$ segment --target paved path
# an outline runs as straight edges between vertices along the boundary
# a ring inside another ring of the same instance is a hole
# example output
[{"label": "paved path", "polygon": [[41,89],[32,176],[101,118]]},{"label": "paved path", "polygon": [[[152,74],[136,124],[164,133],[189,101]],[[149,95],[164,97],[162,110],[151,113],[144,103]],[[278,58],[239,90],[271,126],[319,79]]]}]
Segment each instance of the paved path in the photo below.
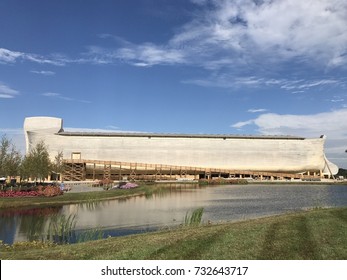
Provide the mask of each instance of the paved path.
[{"label": "paved path", "polygon": [[80,192],[88,192],[97,191],[101,191],[104,189],[101,187],[92,187],[89,185],[73,185],[69,186],[69,184],[66,184],[67,187],[71,187],[71,190],[69,192],[75,193]]}]

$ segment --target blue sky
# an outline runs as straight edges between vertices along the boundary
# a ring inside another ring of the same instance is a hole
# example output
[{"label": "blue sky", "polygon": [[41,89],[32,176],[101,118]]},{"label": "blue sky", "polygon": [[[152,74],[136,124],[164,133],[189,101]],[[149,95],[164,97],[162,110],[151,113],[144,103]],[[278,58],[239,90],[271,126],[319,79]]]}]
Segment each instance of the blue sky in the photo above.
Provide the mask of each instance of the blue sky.
[{"label": "blue sky", "polygon": [[347,169],[347,58],[347,2],[343,0],[253,0],[216,1],[212,0],[120,0],[116,1],[104,0],[64,0],[50,1],[0,0],[0,133],[9,136],[19,148],[25,147],[22,129],[24,118],[30,116],[52,116],[64,118],[64,128],[76,130],[86,129],[153,132],[229,134],[279,134],[315,137],[327,134],[326,153],[331,161]]}]

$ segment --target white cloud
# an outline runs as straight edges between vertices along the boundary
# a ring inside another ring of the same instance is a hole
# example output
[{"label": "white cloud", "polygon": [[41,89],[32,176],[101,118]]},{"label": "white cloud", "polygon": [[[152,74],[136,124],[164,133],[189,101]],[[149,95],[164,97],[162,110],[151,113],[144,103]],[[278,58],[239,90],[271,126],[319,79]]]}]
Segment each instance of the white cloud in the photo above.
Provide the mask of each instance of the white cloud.
[{"label": "white cloud", "polygon": [[226,68],[237,70],[268,66],[272,64],[291,63],[295,62],[299,65],[319,65],[325,67],[346,67],[347,61],[347,2],[343,0],[322,0],[312,1],[290,0],[263,0],[259,1],[249,0],[222,1],[218,0],[193,0],[198,8],[191,13],[192,17],[190,21],[174,30],[174,33],[169,40],[157,44],[152,42],[145,42],[138,44],[131,43],[118,36],[109,34],[98,34],[99,38],[112,40],[121,47],[110,49],[94,46],[88,47],[88,51],[84,53],[78,58],[72,60],[60,55],[51,55],[45,56],[0,48],[0,63],[13,63],[20,59],[42,64],[63,65],[67,63],[85,63],[104,64],[124,62],[139,67],[159,65],[186,64],[199,66],[211,70]]},{"label": "white cloud", "polygon": [[19,93],[18,91],[13,89],[6,85],[0,82],[0,98],[12,98],[16,97]]},{"label": "white cloud", "polygon": [[[346,41],[346,27],[346,17],[345,17],[347,6],[345,1],[336,0],[302,1],[282,0],[280,1],[265,1],[260,5],[254,5],[252,1],[246,1],[241,5],[239,14],[247,23],[247,36],[259,47],[263,50],[274,50],[280,54],[283,58],[289,58],[297,56],[308,56],[315,59],[323,59],[327,63],[331,63],[335,59],[344,55],[343,45]],[[230,9],[235,9],[235,4],[232,4]]]},{"label": "white cloud", "polygon": [[140,67],[159,65],[186,64],[200,66],[210,70],[216,70],[226,68],[237,70],[268,66],[272,64],[291,63],[295,62],[299,65],[319,65],[323,67],[346,67],[347,61],[347,2],[343,0],[319,0],[315,1],[283,0],[272,1],[268,0],[256,1],[252,0],[222,1],[217,0],[203,1],[192,1],[197,5],[197,9],[191,13],[192,17],[190,21],[174,30],[174,33],[168,41],[157,44],[150,42],[145,42],[138,44],[131,43],[115,35],[107,34],[98,34],[99,38],[113,40],[121,47],[108,49],[96,46],[90,46],[87,51],[78,58],[71,60],[63,56],[54,55],[44,56],[40,55],[0,49],[0,60],[4,63],[13,63],[20,59],[43,64],[63,65],[67,63],[81,63],[106,64],[123,62]]},{"label": "white cloud", "polygon": [[328,67],[346,66],[347,60],[347,2],[343,0],[295,1],[291,0],[284,0],[272,1],[268,0],[260,1],[247,0],[239,1],[194,1],[200,8],[193,13],[194,17],[184,25],[177,29],[175,33],[168,42],[157,45],[148,42],[136,45],[127,43],[125,48],[119,48],[113,54],[134,65],[178,64],[185,63],[200,65],[208,69],[216,69],[223,67],[248,66],[257,62],[269,64],[274,63],[290,62],[295,59],[299,62],[314,63]]},{"label": "white cloud", "polygon": [[275,135],[277,134],[296,135],[308,137],[316,137],[324,134],[335,139],[347,138],[347,115],[347,108],[338,110],[310,115],[283,115],[271,113],[262,114],[255,119],[239,122],[232,125],[235,128],[242,128],[248,125],[255,125],[258,127],[258,131],[263,134]]},{"label": "white cloud", "polygon": [[244,128],[249,125],[255,125],[259,133],[269,135],[291,135],[316,138],[323,134],[327,136],[325,150],[328,158],[341,167],[347,168],[347,158],[345,151],[347,148],[347,121],[347,108],[338,110],[309,115],[283,115],[271,113],[262,114],[256,118],[236,123],[231,126],[232,127],[239,130]]},{"label": "white cloud", "polygon": [[184,62],[184,56],[181,52],[177,50],[155,45],[147,43],[140,46],[133,48],[123,48],[118,50],[116,54],[118,58],[121,58],[129,61],[133,64],[138,66],[138,65],[142,66],[144,64],[148,65],[165,64],[175,64]]}]

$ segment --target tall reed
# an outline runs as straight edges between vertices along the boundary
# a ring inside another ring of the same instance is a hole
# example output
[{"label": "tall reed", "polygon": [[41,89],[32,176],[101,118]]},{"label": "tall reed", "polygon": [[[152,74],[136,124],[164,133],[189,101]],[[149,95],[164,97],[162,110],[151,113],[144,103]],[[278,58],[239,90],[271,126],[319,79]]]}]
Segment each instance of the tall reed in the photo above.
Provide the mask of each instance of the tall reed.
[{"label": "tall reed", "polygon": [[190,215],[189,210],[186,214],[184,220],[184,226],[196,226],[200,224],[202,220],[202,216],[204,211],[204,208],[203,207],[195,209]]},{"label": "tall reed", "polygon": [[75,239],[76,214],[70,214],[69,216],[61,215],[56,215],[52,216],[48,229],[48,234],[53,241],[53,242],[61,244],[68,243],[69,243]]}]

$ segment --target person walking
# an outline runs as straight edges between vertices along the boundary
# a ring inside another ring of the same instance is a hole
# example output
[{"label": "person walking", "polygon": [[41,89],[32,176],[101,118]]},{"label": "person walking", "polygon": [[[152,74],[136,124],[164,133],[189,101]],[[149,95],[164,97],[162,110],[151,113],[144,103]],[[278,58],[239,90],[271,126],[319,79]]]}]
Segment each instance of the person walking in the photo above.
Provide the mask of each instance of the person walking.
[{"label": "person walking", "polygon": [[63,180],[60,185],[60,190],[63,191],[64,191],[65,186]]}]

